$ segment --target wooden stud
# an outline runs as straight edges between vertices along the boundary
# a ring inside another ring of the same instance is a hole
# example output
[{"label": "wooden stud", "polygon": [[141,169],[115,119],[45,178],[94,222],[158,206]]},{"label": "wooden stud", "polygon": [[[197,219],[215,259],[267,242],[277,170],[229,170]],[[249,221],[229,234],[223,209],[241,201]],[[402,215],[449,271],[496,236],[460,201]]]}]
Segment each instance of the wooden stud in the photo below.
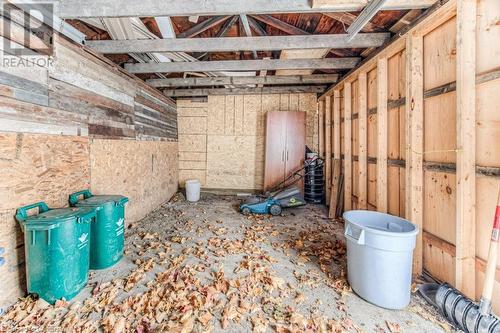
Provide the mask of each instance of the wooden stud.
[{"label": "wooden stud", "polygon": [[351,94],[352,87],[350,82],[346,82],[344,85],[344,127],[345,125],[344,134],[344,141],[345,145],[344,150],[344,207],[345,211],[352,210],[352,132],[351,117],[352,113],[351,106],[352,105]]},{"label": "wooden stud", "polygon": [[475,83],[476,61],[476,0],[463,0],[457,2],[457,30],[456,93],[457,101],[456,106],[457,144],[458,150],[457,154],[456,187],[456,231],[455,286],[467,296],[473,299],[475,298],[475,252],[476,246],[475,242],[476,232],[475,212],[476,194],[475,164],[476,134],[476,88]]},{"label": "wooden stud", "polygon": [[331,132],[332,128],[331,123],[331,115],[332,111],[331,102],[331,98],[326,98],[325,101],[325,176],[326,184],[325,188],[326,198],[326,202],[329,203],[330,201],[331,181],[332,172],[331,168],[332,152],[332,143],[331,139],[332,137]]},{"label": "wooden stud", "polygon": [[406,118],[406,130],[405,128],[406,139],[406,218],[419,227],[420,231],[418,235],[414,252],[413,275],[419,275],[422,273],[423,263],[423,249],[422,238],[423,216],[423,122],[423,37],[410,34],[406,40],[406,108],[405,112]]},{"label": "wooden stud", "polygon": [[439,1],[417,18],[382,47],[375,52],[374,52],[358,66],[324,94],[319,98],[322,99],[326,96],[333,94],[333,91],[343,85],[345,81],[352,81],[352,78],[359,73],[364,71],[368,72],[376,66],[377,59],[384,57],[389,58],[405,49],[405,46],[407,37],[416,32],[420,35],[424,35],[428,33],[454,17],[456,13],[456,4],[457,0],[448,0],[445,2]]},{"label": "wooden stud", "polygon": [[341,123],[340,118],[340,105],[341,101],[339,89],[334,91],[333,108],[333,147],[334,159],[341,160],[341,138],[340,127]]},{"label": "wooden stud", "polygon": [[358,102],[358,149],[358,187],[358,209],[367,209],[367,73],[363,72],[358,75],[358,87],[359,91]]},{"label": "wooden stud", "polygon": [[324,136],[325,133],[324,128],[324,121],[325,105],[325,101],[323,100],[324,101],[319,101],[319,113],[318,120],[319,140],[319,157],[324,158],[325,137]]},{"label": "wooden stud", "polygon": [[377,71],[377,136],[377,184],[377,210],[380,212],[387,213],[388,202],[387,201],[388,186],[387,181],[388,167],[387,163],[388,155],[388,127],[387,129],[388,117],[387,103],[388,95],[388,63],[387,58],[382,58],[378,60]]}]

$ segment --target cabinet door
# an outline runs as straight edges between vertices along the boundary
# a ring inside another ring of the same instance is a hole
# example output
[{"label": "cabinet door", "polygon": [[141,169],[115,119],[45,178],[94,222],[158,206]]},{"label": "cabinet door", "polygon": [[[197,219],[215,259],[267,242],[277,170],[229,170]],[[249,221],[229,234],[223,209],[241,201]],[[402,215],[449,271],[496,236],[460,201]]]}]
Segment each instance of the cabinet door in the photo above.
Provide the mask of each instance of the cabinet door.
[{"label": "cabinet door", "polygon": [[[288,177],[296,171],[304,166],[306,138],[306,112],[287,112],[287,118],[286,141],[285,166],[285,177]],[[303,182],[298,182],[296,185],[303,191]]]},{"label": "cabinet door", "polygon": [[265,165],[264,190],[269,190],[284,180],[285,174],[286,144],[287,112],[274,112],[267,112],[266,131],[266,144]]}]

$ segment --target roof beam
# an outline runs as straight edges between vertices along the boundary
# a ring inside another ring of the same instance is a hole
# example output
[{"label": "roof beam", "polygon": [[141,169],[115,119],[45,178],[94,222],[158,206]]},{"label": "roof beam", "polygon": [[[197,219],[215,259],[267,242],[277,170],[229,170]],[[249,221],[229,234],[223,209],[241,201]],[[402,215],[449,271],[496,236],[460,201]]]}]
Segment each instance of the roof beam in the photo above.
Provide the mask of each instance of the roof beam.
[{"label": "roof beam", "polygon": [[362,29],[377,13],[382,7],[387,0],[370,0],[370,1],[360,14],[350,26],[347,30],[348,34],[348,41],[352,40]]},{"label": "roof beam", "polygon": [[[356,20],[357,16],[349,12],[341,13],[333,12],[335,13],[321,13],[324,15],[342,23],[345,25],[350,26]],[[368,31],[372,31],[383,30],[383,27],[382,27],[370,22],[367,22],[361,30],[362,31],[366,32]]]},{"label": "roof beam", "polygon": [[251,28],[253,28],[256,33],[260,36],[267,36],[267,32],[265,30],[253,17],[249,16],[247,17]]},{"label": "roof beam", "polygon": [[309,33],[301,29],[289,24],[274,17],[270,15],[266,15],[265,14],[261,15],[255,15],[251,17],[284,32],[291,35],[308,35]]},{"label": "roof beam", "polygon": [[228,16],[214,16],[192,27],[186,31],[181,33],[176,37],[181,38],[191,38],[198,35],[203,32],[223,22],[229,18]]},{"label": "roof beam", "polygon": [[[240,20],[243,26],[245,33],[246,36],[248,37],[252,37],[252,33],[248,19],[247,15],[245,14],[240,14]],[[258,59],[258,56],[257,51],[253,50],[252,53],[253,53],[253,57],[254,59]]]},{"label": "roof beam", "polygon": [[294,93],[321,93],[325,90],[326,86],[279,86],[277,87],[269,87],[231,88],[223,88],[201,89],[171,89],[162,91],[167,97],[191,97],[198,96],[238,94],[271,94]]},{"label": "roof beam", "polygon": [[214,61],[186,62],[152,63],[125,64],[125,69],[131,73],[152,73],[159,72],[163,73],[176,72],[209,72],[232,71],[253,71],[262,70],[299,69],[353,69],[359,62],[361,58],[327,58],[325,59],[289,59],[285,60],[279,59],[248,60]]},{"label": "roof beam", "polygon": [[[217,38],[222,37],[224,37],[229,31],[233,25],[237,22],[238,18],[238,16],[231,16],[230,19],[226,20],[221,29],[217,32],[216,36]],[[195,57],[196,58],[202,61],[207,60],[209,56],[210,55],[206,52],[202,52],[201,54],[196,54]]]},{"label": "roof beam", "polygon": [[321,74],[319,75],[307,75],[303,76],[299,75],[295,76],[265,76],[249,77],[245,76],[225,77],[202,77],[180,78],[152,79],[145,81],[150,85],[159,88],[184,87],[210,86],[227,85],[232,85],[236,86],[241,85],[255,85],[262,84],[266,85],[305,84],[331,84],[337,82],[339,75],[337,74]]},{"label": "roof beam", "polygon": [[256,50],[265,51],[281,50],[330,48],[360,48],[379,47],[390,38],[390,33],[367,33],[356,35],[351,41],[347,41],[348,35],[342,34],[295,36],[239,37],[207,38],[183,39],[132,40],[110,40],[86,41],[86,45],[101,53],[110,54],[160,52],[217,52],[250,51]]},{"label": "roof beam", "polygon": [[[130,1],[123,5],[123,0],[59,0],[56,14],[65,19],[73,18],[104,17],[144,17],[167,16],[208,16],[250,14],[291,13],[331,12],[360,11],[367,5],[368,0],[354,0],[348,2],[344,0],[312,0],[312,7],[309,0],[289,0],[285,1],[255,0],[251,1],[247,0],[214,0],[210,1],[200,0],[179,1],[175,0],[152,0]],[[389,10],[420,8],[426,8],[431,6],[436,0],[388,0],[382,9]]]}]

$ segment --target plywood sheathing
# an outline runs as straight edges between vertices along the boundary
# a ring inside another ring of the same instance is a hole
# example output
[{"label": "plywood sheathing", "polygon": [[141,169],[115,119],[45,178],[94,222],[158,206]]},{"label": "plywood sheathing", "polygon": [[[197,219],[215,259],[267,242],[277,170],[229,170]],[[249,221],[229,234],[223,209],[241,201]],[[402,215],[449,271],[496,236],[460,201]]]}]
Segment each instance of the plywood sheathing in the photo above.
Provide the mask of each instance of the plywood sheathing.
[{"label": "plywood sheathing", "polygon": [[265,120],[265,114],[269,111],[307,111],[307,123],[306,127],[307,145],[316,151],[318,146],[317,137],[318,133],[317,108],[316,96],[312,94],[283,94],[281,95],[243,95],[209,96],[207,102],[199,102],[179,101],[178,107],[179,119],[179,176],[180,186],[184,186],[185,180],[192,178],[200,179],[204,187],[212,189],[239,189],[258,190],[262,189],[264,174]]},{"label": "plywood sheathing", "polygon": [[178,166],[177,151],[177,142],[113,140],[92,139],[90,146],[90,158],[91,188],[95,194],[121,194],[127,196],[130,200],[126,207],[126,220],[131,221],[137,221],[151,211],[170,199],[177,190],[178,178]]},{"label": "plywood sheathing", "polygon": [[87,138],[71,136],[56,136],[0,132],[0,198],[0,247],[5,247],[5,254],[6,264],[0,267],[0,274],[2,278],[3,291],[0,297],[0,307],[7,305],[18,297],[24,295],[26,286],[24,267],[24,236],[14,216],[17,208],[40,201],[44,201],[51,207],[62,207],[67,205],[68,194],[89,187],[90,183],[89,152],[89,142]]}]

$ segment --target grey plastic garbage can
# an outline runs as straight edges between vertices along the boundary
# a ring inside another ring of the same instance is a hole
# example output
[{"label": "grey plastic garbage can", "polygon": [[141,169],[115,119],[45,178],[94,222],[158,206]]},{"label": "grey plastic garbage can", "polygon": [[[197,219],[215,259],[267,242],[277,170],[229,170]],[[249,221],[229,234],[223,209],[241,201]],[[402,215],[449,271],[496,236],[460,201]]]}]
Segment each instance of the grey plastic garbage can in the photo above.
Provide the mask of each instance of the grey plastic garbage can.
[{"label": "grey plastic garbage can", "polygon": [[367,301],[381,307],[389,309],[403,309],[409,304],[411,292],[412,267],[413,251],[415,247],[416,237],[419,231],[417,226],[407,220],[394,216],[373,211],[356,210],[343,213],[345,223],[345,234],[347,246],[347,256],[348,280],[354,292]]}]

